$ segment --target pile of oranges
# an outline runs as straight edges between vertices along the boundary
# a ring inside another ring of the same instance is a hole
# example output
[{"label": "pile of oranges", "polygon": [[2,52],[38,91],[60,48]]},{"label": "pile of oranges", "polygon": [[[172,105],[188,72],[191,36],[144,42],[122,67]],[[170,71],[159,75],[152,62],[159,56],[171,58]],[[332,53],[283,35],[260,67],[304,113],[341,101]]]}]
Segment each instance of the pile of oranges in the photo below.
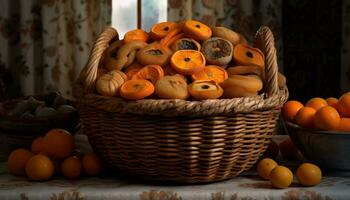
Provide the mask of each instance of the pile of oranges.
[{"label": "pile of oranges", "polygon": [[[257,169],[258,175],[262,178],[270,181],[273,187],[281,189],[289,187],[293,181],[293,174],[291,170],[285,166],[279,165],[272,159],[268,158],[265,158],[258,162]],[[322,178],[322,173],[319,167],[313,164],[309,163],[303,163],[297,168],[296,173],[297,178],[299,183],[304,186],[314,186],[320,183]]]},{"label": "pile of oranges", "polygon": [[25,176],[34,181],[48,181],[53,175],[61,173],[66,179],[76,179],[80,177],[83,171],[86,175],[93,176],[98,175],[102,169],[102,160],[94,153],[86,153],[82,155],[75,154],[75,144],[74,137],[68,132],[62,129],[53,129],[47,132],[45,136],[36,138],[32,143],[31,147],[31,151],[24,148],[17,149],[11,152],[8,158],[7,166],[9,173],[19,176]]},{"label": "pile of oranges", "polygon": [[297,124],[302,127],[306,128],[315,129],[334,131],[339,131],[350,132],[350,92],[349,92],[342,95],[339,99],[332,97],[325,99],[318,97],[313,98],[308,100],[305,106],[300,102],[293,100],[287,101],[284,105],[282,109],[282,115],[285,120]]}]

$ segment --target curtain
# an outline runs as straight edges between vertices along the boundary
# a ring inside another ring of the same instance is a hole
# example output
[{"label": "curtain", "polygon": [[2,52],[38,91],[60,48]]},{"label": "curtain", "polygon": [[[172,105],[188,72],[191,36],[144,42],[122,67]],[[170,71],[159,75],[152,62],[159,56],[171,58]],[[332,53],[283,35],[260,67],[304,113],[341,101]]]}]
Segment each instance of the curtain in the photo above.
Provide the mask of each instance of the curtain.
[{"label": "curtain", "polygon": [[111,0],[11,0],[2,0],[0,10],[0,43],[1,47],[0,52],[0,78],[0,86],[12,96],[40,94],[52,91],[60,91],[66,98],[72,98],[72,87],[77,76],[86,63],[94,41],[97,36],[111,21]]},{"label": "curtain", "polygon": [[280,70],[283,71],[283,53],[281,32],[282,30],[282,0],[204,0],[168,0],[168,20],[173,21],[179,21],[185,19],[195,19],[211,26],[223,26],[228,27],[242,34],[252,43],[255,33],[261,25],[266,25],[270,27],[274,34],[278,51],[278,62]]},{"label": "curtain", "polygon": [[340,74],[341,72],[341,90],[344,94],[344,92],[349,92],[350,90],[350,19],[350,0],[343,0],[343,23],[342,30],[343,30],[342,35],[342,39],[341,60],[341,69]]}]

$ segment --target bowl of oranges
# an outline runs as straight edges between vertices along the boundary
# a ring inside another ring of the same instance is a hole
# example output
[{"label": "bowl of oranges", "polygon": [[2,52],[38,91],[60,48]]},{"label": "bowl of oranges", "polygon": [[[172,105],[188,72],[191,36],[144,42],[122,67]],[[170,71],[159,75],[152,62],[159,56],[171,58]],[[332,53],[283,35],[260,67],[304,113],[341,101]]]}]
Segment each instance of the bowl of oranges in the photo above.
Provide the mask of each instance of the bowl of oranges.
[{"label": "bowl of oranges", "polygon": [[287,101],[282,108],[282,113],[284,120],[284,126],[286,131],[290,136],[293,142],[301,152],[305,158],[318,165],[327,173],[338,174],[350,174],[350,151],[349,147],[350,143],[350,93],[344,93],[339,99],[332,97],[325,99],[318,97],[313,98],[307,101],[305,105],[300,102],[293,100]]}]

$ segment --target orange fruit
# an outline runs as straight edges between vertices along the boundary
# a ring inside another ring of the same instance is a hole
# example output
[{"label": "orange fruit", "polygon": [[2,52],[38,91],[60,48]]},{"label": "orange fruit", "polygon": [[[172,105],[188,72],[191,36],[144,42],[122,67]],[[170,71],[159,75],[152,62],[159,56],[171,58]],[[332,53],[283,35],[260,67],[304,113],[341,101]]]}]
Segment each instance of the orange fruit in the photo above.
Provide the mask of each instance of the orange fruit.
[{"label": "orange fruit", "polygon": [[322,178],[322,173],[319,167],[313,164],[309,163],[302,163],[297,169],[296,173],[299,183],[305,186],[312,186],[316,185],[320,183]]},{"label": "orange fruit", "polygon": [[300,109],[303,107],[303,104],[299,102],[294,100],[289,100],[291,101],[287,101],[283,106],[282,111],[282,115],[284,119],[285,120],[290,122],[294,122],[294,118],[299,110]]},{"label": "orange fruit", "polygon": [[350,118],[341,118],[340,121],[339,125],[337,129],[339,131],[346,132],[350,132]]},{"label": "orange fruit", "polygon": [[85,153],[82,160],[83,168],[84,172],[89,175],[91,176],[95,176],[99,174],[102,170],[102,162],[100,158],[98,157],[96,153]]},{"label": "orange fruit", "polygon": [[299,125],[306,128],[312,128],[314,123],[314,118],[316,111],[314,108],[305,106],[306,107],[301,108],[297,113],[295,117],[295,123]]},{"label": "orange fruit", "polygon": [[265,158],[261,160],[260,160],[257,166],[257,171],[259,176],[264,179],[269,179],[269,176],[271,172],[278,164],[273,160],[269,158]]},{"label": "orange fruit", "polygon": [[34,139],[31,145],[31,150],[34,154],[38,154],[44,150],[44,142],[43,137],[39,136],[41,137],[36,137],[38,138]]},{"label": "orange fruit", "polygon": [[291,171],[286,167],[282,166],[276,166],[271,172],[269,176],[269,179],[273,187],[282,189],[285,188],[289,187],[293,180],[293,175]]},{"label": "orange fruit", "polygon": [[318,97],[314,97],[316,98],[311,98],[306,104],[306,106],[314,108],[316,111],[321,108],[328,105],[327,101],[325,99]]},{"label": "orange fruit", "polygon": [[339,114],[343,117],[350,117],[350,93],[346,93],[342,95],[338,101],[337,106],[336,105],[338,112],[339,110]]},{"label": "orange fruit", "polygon": [[82,165],[80,160],[79,158],[75,156],[71,156],[71,157],[66,158],[61,165],[61,171],[64,177],[70,179],[75,179],[79,177],[81,173],[82,169]]},{"label": "orange fruit", "polygon": [[286,139],[279,144],[279,148],[282,156],[286,159],[297,159],[298,154],[298,150],[290,138]]},{"label": "orange fruit", "polygon": [[330,97],[326,99],[328,105],[334,107],[335,109],[338,101],[338,99],[333,97],[332,97]]},{"label": "orange fruit", "polygon": [[68,132],[62,129],[52,129],[45,135],[44,140],[44,149],[49,156],[58,159],[63,159],[71,155],[72,152],[75,147],[75,144],[73,136]]},{"label": "orange fruit", "polygon": [[141,29],[133,29],[135,30],[131,30],[125,33],[124,38],[125,39],[123,39],[125,43],[128,43],[134,41],[139,41],[148,42],[149,38],[149,34],[143,30]]},{"label": "orange fruit", "polygon": [[25,170],[27,175],[31,180],[38,181],[45,181],[50,179],[54,173],[54,166],[51,160],[47,156],[38,154],[34,156],[27,162]]},{"label": "orange fruit", "polygon": [[330,106],[325,106],[316,111],[315,115],[314,124],[316,128],[324,130],[336,130],[338,127],[340,123],[340,116],[336,109]]},{"label": "orange fruit", "polygon": [[7,167],[8,171],[13,174],[19,176],[25,175],[25,168],[26,164],[31,157],[35,155],[27,149],[16,149],[10,153],[9,158],[8,156]]}]

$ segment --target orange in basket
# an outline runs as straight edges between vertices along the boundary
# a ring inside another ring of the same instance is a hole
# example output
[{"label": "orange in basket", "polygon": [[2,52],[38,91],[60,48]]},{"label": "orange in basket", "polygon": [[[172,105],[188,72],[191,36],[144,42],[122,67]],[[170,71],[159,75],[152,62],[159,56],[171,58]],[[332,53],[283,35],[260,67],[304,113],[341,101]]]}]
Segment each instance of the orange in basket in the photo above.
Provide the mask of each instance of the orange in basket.
[{"label": "orange in basket", "polygon": [[126,70],[125,72],[128,79],[128,80],[132,79],[133,76],[139,71],[143,68],[143,65],[140,64],[136,62],[135,62],[129,66]]},{"label": "orange in basket", "polygon": [[181,74],[187,75],[191,75],[202,70],[205,66],[206,61],[204,56],[201,52],[194,50],[179,50],[174,53],[171,58],[171,65],[175,71]]},{"label": "orange in basket", "polygon": [[258,48],[254,48],[244,44],[238,44],[234,47],[233,54],[233,58],[236,64],[239,65],[256,65],[262,67],[264,67],[265,63],[265,59],[264,55]]},{"label": "orange in basket", "polygon": [[133,80],[129,80],[127,81],[121,86],[120,91],[120,95],[124,98],[130,100],[139,100],[149,96],[152,95],[155,89],[153,84],[149,81],[144,79],[135,79]]}]

